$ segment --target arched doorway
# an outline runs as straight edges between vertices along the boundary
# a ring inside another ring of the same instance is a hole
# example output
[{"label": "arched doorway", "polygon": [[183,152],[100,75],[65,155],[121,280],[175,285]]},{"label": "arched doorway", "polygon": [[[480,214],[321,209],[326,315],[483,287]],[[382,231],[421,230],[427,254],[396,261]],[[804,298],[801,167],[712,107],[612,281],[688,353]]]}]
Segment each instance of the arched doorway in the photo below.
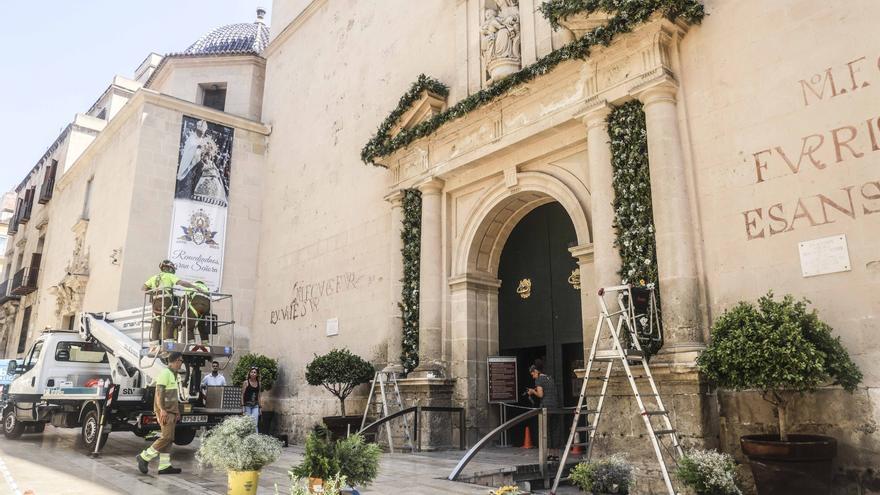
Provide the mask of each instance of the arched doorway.
[{"label": "arched doorway", "polygon": [[[498,303],[499,349],[501,355],[517,357],[520,389],[533,386],[533,381],[528,374],[528,367],[538,359],[543,360],[546,373],[555,379],[559,404],[568,406],[576,404],[575,378],[573,370],[583,365],[583,336],[578,264],[568,249],[578,244],[574,224],[560,203],[552,202],[538,207],[527,214],[514,226],[501,252],[498,273],[501,283]],[[522,397],[519,405],[530,407],[529,399]],[[521,434],[514,433],[513,438],[521,438]]]}]

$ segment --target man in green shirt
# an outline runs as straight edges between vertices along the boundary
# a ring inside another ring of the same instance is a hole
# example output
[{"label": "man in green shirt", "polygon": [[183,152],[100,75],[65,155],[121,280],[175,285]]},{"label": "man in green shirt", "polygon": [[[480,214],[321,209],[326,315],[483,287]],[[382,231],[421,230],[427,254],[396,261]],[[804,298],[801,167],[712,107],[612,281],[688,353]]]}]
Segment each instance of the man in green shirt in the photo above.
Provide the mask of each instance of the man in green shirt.
[{"label": "man in green shirt", "polygon": [[148,447],[137,456],[138,468],[143,474],[147,474],[149,462],[158,456],[159,460],[158,474],[179,474],[181,469],[173,467],[170,460],[170,453],[171,445],[174,439],[175,427],[179,417],[177,374],[183,363],[183,354],[176,352],[171,352],[167,359],[167,368],[161,371],[156,380],[154,402],[154,410],[161,429],[161,435],[152,445]]},{"label": "man in green shirt", "polygon": [[165,259],[159,265],[160,273],[148,278],[144,284],[143,290],[152,294],[153,319],[151,329],[151,340],[155,344],[161,339],[168,340],[173,338],[174,318],[168,316],[175,314],[176,306],[172,289],[176,285],[200,291],[203,289],[181,279],[175,275],[176,267],[172,261]]}]

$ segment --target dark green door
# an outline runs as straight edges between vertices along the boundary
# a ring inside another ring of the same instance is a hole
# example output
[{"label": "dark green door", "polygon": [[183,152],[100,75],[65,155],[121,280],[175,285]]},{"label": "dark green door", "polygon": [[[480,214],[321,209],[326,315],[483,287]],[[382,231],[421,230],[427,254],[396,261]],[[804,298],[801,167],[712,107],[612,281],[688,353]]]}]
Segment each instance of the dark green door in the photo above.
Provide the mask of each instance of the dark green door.
[{"label": "dark green door", "polygon": [[[501,284],[499,295],[499,346],[502,355],[516,355],[518,360],[520,392],[534,384],[526,371],[536,358],[544,359],[546,373],[552,377],[557,384],[559,404],[573,405],[575,401],[572,372],[583,357],[582,323],[579,291],[568,281],[578,265],[568,249],[578,243],[574,227],[568,215],[559,203],[551,203],[537,208],[524,217],[513,229],[502,251],[499,269]],[[520,404],[529,405],[524,398]]]}]

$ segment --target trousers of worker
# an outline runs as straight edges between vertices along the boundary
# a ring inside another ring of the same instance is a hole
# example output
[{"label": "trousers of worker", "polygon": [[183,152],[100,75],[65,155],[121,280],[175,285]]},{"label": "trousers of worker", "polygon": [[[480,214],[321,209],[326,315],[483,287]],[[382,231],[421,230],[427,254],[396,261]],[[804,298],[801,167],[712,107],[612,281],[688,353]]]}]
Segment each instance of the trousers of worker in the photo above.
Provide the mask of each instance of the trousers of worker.
[{"label": "trousers of worker", "polygon": [[171,445],[174,439],[177,420],[177,414],[173,413],[167,413],[165,424],[160,424],[161,432],[160,437],[148,448],[141,452],[140,456],[148,462],[159,456],[159,468],[160,470],[171,465],[170,460],[170,455]]},{"label": "trousers of worker", "polygon": [[175,308],[173,297],[169,296],[155,296],[152,302],[153,316],[151,328],[151,341],[166,340],[174,339],[173,329],[174,331],[174,320],[171,316]]}]

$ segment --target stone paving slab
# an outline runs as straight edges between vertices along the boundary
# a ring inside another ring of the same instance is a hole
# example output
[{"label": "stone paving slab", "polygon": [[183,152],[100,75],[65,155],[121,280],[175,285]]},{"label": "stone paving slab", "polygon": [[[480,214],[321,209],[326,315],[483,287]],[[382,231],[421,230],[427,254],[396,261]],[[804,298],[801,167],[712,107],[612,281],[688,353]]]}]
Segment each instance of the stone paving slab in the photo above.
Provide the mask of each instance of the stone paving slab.
[{"label": "stone paving slab", "polygon": [[[49,426],[43,435],[25,435],[19,440],[13,441],[0,437],[0,456],[21,491],[32,489],[35,495],[76,494],[116,494],[149,495],[170,493],[187,494],[222,495],[226,493],[226,476],[224,472],[200,468],[194,458],[198,441],[187,447],[175,446],[172,455],[173,464],[185,470],[181,476],[159,476],[155,475],[156,463],[152,463],[150,475],[142,475],[137,469],[134,458],[148,443],[128,432],[113,433],[99,458],[91,458],[80,443],[77,429],[59,429]],[[489,488],[445,480],[463,453],[455,451],[418,454],[382,454],[378,479],[360,493],[367,495],[388,494],[428,495],[439,494],[464,495],[487,495]],[[262,471],[259,494],[272,495],[277,482],[282,494],[289,484],[287,470],[302,460],[302,446],[290,446],[278,461]],[[466,472],[488,471],[509,465],[509,459],[503,459],[497,454],[480,455],[468,468]],[[13,493],[0,475],[0,494]]]}]

